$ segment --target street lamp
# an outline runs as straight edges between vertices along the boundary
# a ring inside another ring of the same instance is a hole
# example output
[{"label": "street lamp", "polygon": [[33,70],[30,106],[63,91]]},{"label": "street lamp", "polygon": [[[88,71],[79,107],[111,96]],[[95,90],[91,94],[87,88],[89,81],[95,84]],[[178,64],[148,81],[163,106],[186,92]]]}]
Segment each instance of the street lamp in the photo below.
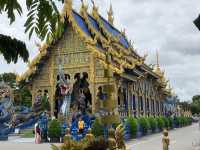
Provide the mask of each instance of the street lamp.
[{"label": "street lamp", "polygon": [[200,30],[200,16],[199,14],[198,18],[196,18],[193,22],[198,29]]}]

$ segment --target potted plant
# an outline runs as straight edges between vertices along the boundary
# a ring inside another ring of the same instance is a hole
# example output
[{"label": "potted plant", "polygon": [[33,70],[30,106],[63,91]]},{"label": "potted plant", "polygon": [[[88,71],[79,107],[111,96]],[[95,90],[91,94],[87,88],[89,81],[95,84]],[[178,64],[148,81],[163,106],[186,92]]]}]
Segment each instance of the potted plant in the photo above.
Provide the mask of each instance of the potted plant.
[{"label": "potted plant", "polygon": [[48,135],[50,138],[50,142],[57,143],[55,142],[60,142],[61,131],[61,127],[59,122],[57,121],[59,120],[53,119],[49,124],[48,131]]}]

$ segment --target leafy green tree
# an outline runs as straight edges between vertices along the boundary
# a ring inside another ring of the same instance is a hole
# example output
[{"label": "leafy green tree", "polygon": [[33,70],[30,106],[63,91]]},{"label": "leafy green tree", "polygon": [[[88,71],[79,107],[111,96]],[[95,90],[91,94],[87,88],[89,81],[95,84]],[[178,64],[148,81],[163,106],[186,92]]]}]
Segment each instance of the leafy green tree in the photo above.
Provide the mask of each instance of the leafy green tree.
[{"label": "leafy green tree", "polygon": [[32,97],[31,93],[27,87],[25,86],[21,88],[17,91],[21,94],[19,94],[20,96],[20,105],[30,107],[32,106]]},{"label": "leafy green tree", "polygon": [[16,86],[16,74],[14,73],[2,73],[4,74],[0,74],[0,82],[3,81],[9,85],[10,87],[15,88]]},{"label": "leafy green tree", "polygon": [[196,95],[192,97],[192,103],[190,105],[190,109],[193,115],[194,114],[200,114],[200,95]]},{"label": "leafy green tree", "polygon": [[25,86],[19,85],[19,89],[16,88],[16,75],[17,74],[9,72],[11,73],[6,73],[0,74],[0,82],[3,81],[11,87],[13,88],[14,96],[14,100],[15,104],[30,107],[32,106],[32,97],[31,93],[27,87]]},{"label": "leafy green tree", "polygon": [[192,97],[192,102],[195,103],[200,103],[200,95],[196,95]]}]

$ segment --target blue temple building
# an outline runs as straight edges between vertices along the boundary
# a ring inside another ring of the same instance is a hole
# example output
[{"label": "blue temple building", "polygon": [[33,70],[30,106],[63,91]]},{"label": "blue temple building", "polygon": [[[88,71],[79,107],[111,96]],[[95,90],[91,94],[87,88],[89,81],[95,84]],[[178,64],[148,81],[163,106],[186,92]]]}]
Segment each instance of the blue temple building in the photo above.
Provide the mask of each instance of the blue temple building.
[{"label": "blue temple building", "polygon": [[[71,85],[77,80],[73,78],[77,73],[87,72],[88,76],[89,87],[92,97],[92,112],[95,113],[99,111],[101,107],[106,109],[106,114],[111,116],[118,115],[122,118],[128,116],[150,116],[165,115],[164,102],[171,93],[170,89],[167,88],[168,83],[158,63],[154,69],[145,63],[145,56],[140,56],[135,50],[131,42],[127,37],[125,31],[119,31],[114,25],[114,20],[112,6],[108,12],[108,19],[106,19],[99,14],[98,7],[94,4],[91,12],[89,12],[86,4],[82,3],[79,13],[72,8],[72,3],[70,0],[65,3],[61,16],[62,20],[66,26],[60,39],[52,40],[51,44],[45,44],[41,47],[40,52],[37,57],[32,60],[27,71],[22,75],[18,77],[19,82],[23,82],[27,84],[31,90],[33,99],[32,98],[33,105],[37,94],[38,90],[44,91],[44,90],[48,91],[51,103],[51,111],[53,115],[55,103],[55,97],[56,77],[59,71],[59,67],[60,65],[63,71],[71,76]],[[109,93],[111,98],[110,100],[100,101],[98,98],[98,90],[101,85],[103,87],[109,83],[113,89]]]}]

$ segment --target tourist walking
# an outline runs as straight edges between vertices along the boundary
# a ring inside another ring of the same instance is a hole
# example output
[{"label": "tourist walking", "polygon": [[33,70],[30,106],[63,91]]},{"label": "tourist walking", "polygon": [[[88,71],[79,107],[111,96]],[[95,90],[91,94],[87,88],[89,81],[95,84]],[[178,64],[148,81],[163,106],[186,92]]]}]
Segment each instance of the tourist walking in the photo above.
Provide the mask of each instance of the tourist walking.
[{"label": "tourist walking", "polygon": [[39,127],[39,124],[37,122],[35,125],[35,142],[36,144],[40,144],[41,142],[41,131]]}]

